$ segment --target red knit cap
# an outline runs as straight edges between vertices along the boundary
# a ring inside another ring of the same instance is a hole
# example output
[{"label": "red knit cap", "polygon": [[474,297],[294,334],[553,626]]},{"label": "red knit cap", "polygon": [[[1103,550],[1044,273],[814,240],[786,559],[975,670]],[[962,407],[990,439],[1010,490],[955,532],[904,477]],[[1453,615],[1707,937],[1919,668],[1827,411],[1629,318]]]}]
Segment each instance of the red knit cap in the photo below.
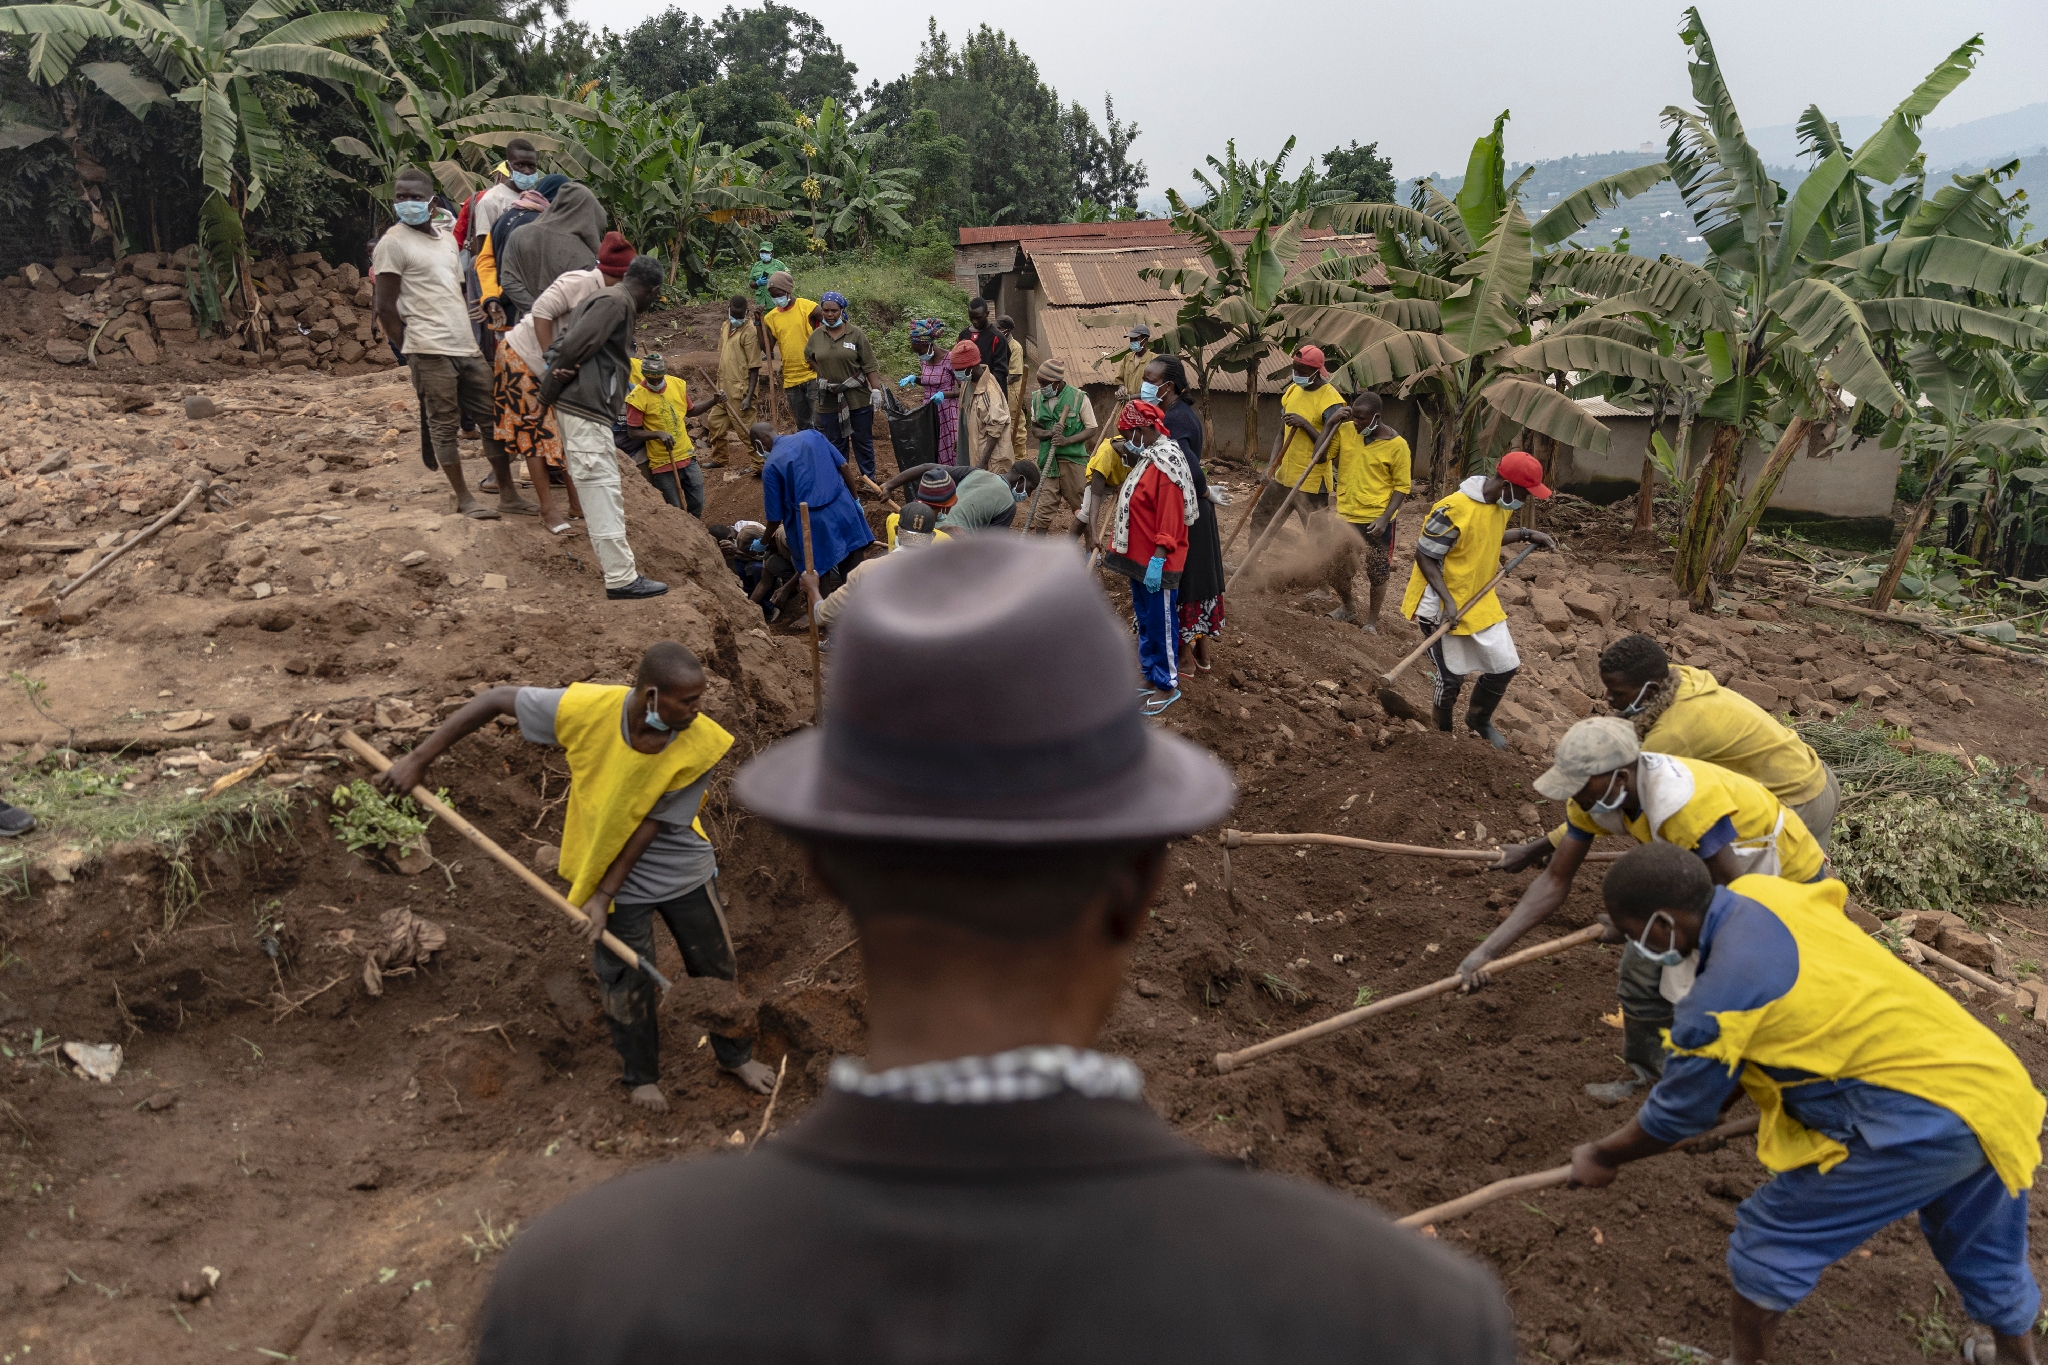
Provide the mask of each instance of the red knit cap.
[{"label": "red knit cap", "polygon": [[962,340],[955,345],[949,354],[949,366],[955,370],[966,370],[982,364],[982,356],[976,344],[970,340]]},{"label": "red knit cap", "polygon": [[607,232],[602,240],[597,261],[598,268],[605,274],[613,276],[623,276],[638,253],[619,231],[614,230]]}]

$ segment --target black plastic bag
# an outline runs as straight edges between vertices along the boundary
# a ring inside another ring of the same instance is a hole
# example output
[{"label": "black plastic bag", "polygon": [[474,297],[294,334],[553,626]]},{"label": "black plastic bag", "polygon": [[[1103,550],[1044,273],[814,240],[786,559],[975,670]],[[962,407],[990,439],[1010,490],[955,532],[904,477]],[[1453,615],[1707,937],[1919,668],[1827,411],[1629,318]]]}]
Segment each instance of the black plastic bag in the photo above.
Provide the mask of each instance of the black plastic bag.
[{"label": "black plastic bag", "polygon": [[919,465],[936,462],[939,445],[938,409],[936,401],[927,402],[914,410],[907,410],[902,406],[896,390],[892,387],[883,389],[883,408],[888,422],[890,440],[899,473]]}]

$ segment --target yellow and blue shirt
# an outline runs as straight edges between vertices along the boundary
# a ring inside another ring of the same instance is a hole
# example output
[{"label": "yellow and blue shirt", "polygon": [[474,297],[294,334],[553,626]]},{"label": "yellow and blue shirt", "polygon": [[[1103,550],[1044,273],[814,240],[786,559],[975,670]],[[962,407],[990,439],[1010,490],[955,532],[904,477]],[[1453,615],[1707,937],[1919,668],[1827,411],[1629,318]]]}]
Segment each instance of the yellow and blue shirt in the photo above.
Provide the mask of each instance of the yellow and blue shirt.
[{"label": "yellow and blue shirt", "polygon": [[1777,874],[1799,883],[1814,879],[1824,871],[1826,856],[1798,816],[1756,781],[1702,760],[1645,752],[1637,763],[1639,814],[1630,818],[1621,811],[1593,813],[1571,800],[1566,805],[1566,837],[1589,841],[1603,834],[1630,836],[1640,843],[1665,842],[1692,850],[1704,861],[1730,845],[1759,863],[1774,852]]}]

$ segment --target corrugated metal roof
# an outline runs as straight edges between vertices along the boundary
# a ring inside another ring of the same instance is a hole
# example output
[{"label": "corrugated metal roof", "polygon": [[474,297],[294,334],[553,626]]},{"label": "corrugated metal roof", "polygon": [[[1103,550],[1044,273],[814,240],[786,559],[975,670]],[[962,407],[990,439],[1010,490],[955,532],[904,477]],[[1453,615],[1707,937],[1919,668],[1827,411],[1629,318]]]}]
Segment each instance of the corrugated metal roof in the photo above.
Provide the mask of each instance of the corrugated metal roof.
[{"label": "corrugated metal roof", "polygon": [[959,228],[957,242],[961,246],[1054,239],[1075,239],[1142,238],[1174,235],[1174,230],[1169,219],[1141,219],[1128,221],[1035,225],[1017,225]]},{"label": "corrugated metal roof", "polygon": [[[1139,276],[1145,268],[1209,270],[1208,258],[1190,237],[1175,233],[1172,239],[1154,244],[1076,247],[1065,242],[1024,242],[1021,248],[1036,270],[1048,306],[1067,307],[1169,301],[1179,296]],[[1347,258],[1369,254],[1377,248],[1370,234],[1339,235],[1327,230],[1315,230],[1305,235],[1303,251],[1288,275],[1290,279],[1308,270],[1330,249]],[[1377,268],[1368,277],[1368,283],[1382,287],[1388,282]],[[1235,232],[1224,235],[1239,246],[1252,234]]]},{"label": "corrugated metal roof", "polygon": [[1575,400],[1588,415],[1598,418],[1645,417],[1646,413],[1640,410],[1619,406],[1599,396]]},{"label": "corrugated metal roof", "polygon": [[[1070,381],[1082,384],[1115,382],[1115,363],[1126,352],[1125,330],[1142,321],[1158,332],[1172,325],[1177,307],[1170,299],[1160,302],[1148,302],[1101,308],[1045,308],[1038,315],[1046,348],[1066,366]],[[1291,366],[1286,353],[1276,353],[1262,373],[1261,392],[1278,393]],[[1243,394],[1246,386],[1243,373],[1212,372],[1209,383],[1210,392]],[[1190,368],[1190,383],[1201,382]]]}]

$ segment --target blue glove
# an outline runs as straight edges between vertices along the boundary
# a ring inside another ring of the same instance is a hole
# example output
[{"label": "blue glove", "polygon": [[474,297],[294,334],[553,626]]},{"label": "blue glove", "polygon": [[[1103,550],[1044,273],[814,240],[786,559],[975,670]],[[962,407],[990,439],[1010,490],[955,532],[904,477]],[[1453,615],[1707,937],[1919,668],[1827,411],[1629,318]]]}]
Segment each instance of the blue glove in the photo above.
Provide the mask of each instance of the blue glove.
[{"label": "blue glove", "polygon": [[1149,561],[1144,579],[1144,585],[1148,592],[1158,592],[1162,586],[1164,566],[1166,561],[1163,555],[1155,554]]},{"label": "blue glove", "polygon": [[917,376],[913,375],[907,375],[898,381],[898,387],[906,387],[916,382]]},{"label": "blue glove", "polygon": [[765,553],[763,541],[757,537],[750,544],[748,548],[751,553],[759,554]]}]

